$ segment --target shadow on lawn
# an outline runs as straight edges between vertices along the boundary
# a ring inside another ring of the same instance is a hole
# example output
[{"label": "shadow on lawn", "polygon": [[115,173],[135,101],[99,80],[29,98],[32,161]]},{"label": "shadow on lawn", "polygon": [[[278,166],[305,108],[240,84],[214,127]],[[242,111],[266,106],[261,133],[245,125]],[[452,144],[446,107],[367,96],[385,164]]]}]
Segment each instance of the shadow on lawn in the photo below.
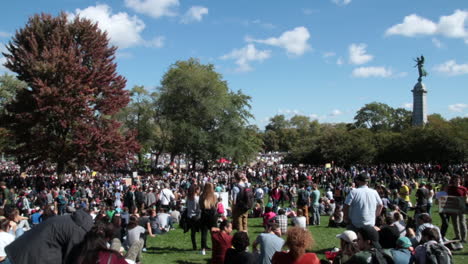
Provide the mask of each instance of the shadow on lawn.
[{"label": "shadow on lawn", "polygon": [[[186,248],[168,247],[149,247],[146,253],[147,254],[164,254],[178,252],[187,252],[192,251],[194,250]],[[183,262],[186,263],[191,263],[189,262]]]}]

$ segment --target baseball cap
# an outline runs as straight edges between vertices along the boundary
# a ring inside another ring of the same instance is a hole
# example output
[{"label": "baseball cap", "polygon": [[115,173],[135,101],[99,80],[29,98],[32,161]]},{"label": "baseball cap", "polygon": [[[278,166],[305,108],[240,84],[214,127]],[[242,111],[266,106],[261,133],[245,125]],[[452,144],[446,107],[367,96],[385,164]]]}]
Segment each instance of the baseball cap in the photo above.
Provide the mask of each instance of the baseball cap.
[{"label": "baseball cap", "polygon": [[402,237],[398,238],[398,239],[396,243],[397,247],[403,248],[406,249],[412,246],[412,244],[409,238],[407,237]]},{"label": "baseball cap", "polygon": [[348,230],[347,230],[342,233],[337,235],[336,236],[336,237],[342,239],[347,242],[350,243],[355,242],[357,239],[357,235],[354,231]]}]

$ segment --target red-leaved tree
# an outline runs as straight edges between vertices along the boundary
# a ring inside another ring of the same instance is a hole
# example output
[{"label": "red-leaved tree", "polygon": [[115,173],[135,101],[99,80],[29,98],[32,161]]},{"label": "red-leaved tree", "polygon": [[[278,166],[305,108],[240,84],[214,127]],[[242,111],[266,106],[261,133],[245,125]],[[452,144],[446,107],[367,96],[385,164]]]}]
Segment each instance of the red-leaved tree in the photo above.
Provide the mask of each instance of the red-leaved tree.
[{"label": "red-leaved tree", "polygon": [[16,98],[6,106],[7,112],[0,117],[0,121],[13,135],[15,144],[8,149],[17,158],[20,164],[24,166],[47,162],[57,164],[57,171],[60,175],[70,167],[87,165],[99,169],[108,169],[114,166],[121,166],[138,150],[138,146],[131,132],[123,133],[120,123],[111,118],[120,109],[129,103],[129,94],[124,88],[127,81],[116,72],[115,54],[116,48],[109,45],[107,34],[103,32],[91,21],[78,17],[71,21],[63,13],[56,17],[46,14],[36,15],[30,18],[26,26],[18,31],[7,46],[6,61],[5,66],[17,74],[17,78],[27,83],[29,88],[18,91]]}]

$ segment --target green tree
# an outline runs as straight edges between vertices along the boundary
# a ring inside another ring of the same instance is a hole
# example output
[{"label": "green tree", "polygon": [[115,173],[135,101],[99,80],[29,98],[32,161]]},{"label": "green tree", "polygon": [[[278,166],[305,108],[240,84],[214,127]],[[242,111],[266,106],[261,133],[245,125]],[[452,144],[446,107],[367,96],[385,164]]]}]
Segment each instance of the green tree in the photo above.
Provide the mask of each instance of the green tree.
[{"label": "green tree", "polygon": [[359,110],[356,114],[354,118],[355,122],[355,126],[358,128],[368,128],[374,131],[383,130],[387,130],[391,129],[392,125],[393,117],[392,118],[393,112],[393,108],[385,104],[381,103],[373,102],[374,103],[367,104]]},{"label": "green tree", "polygon": [[157,144],[155,143],[157,130],[155,121],[156,109],[154,106],[154,102],[157,95],[146,90],[144,86],[135,86],[131,89],[130,94],[131,102],[117,114],[117,119],[121,121],[128,130],[136,132],[136,141],[140,144],[141,148],[138,154],[138,159],[139,165],[142,165],[144,155],[148,153],[152,153],[152,149]]},{"label": "green tree", "polygon": [[163,78],[158,101],[158,113],[163,119],[168,121],[166,128],[171,136],[168,143],[168,150],[172,155],[185,154],[192,158],[193,165],[198,161],[203,161],[207,167],[208,162],[227,155],[232,157],[240,145],[239,142],[250,134],[242,131],[246,128],[247,121],[251,116],[249,109],[250,98],[239,91],[235,92],[230,91],[222,76],[214,70],[214,66],[210,64],[206,65],[202,64],[197,60],[192,58],[186,61],[179,61],[172,65]]},{"label": "green tree", "polygon": [[[18,80],[15,76],[6,73],[0,76],[0,114],[5,114],[5,106],[11,102],[15,97],[18,91],[22,90],[27,88],[27,84],[24,82]],[[8,146],[12,146],[13,142],[11,134],[7,129],[0,124],[0,154]]]}]

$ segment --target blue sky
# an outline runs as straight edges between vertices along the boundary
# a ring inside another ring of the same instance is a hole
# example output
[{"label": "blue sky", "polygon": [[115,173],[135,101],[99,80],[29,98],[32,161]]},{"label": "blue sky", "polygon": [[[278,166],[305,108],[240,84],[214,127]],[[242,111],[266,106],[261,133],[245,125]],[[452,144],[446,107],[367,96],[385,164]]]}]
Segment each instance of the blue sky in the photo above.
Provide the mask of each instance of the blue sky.
[{"label": "blue sky", "polygon": [[[411,89],[417,81],[417,70],[412,59],[423,54],[426,59],[425,67],[429,74],[424,80],[428,93],[428,113],[439,113],[448,119],[458,116],[468,117],[468,6],[466,0],[400,0],[386,1],[364,0],[311,0],[305,1],[253,0],[220,1],[216,0],[122,0],[104,1],[82,0],[17,0],[5,2],[0,12],[0,51],[5,51],[4,46],[18,28],[23,27],[31,15],[42,12],[54,14],[64,11],[73,16],[77,14],[97,22],[102,29],[108,31],[111,43],[119,48],[117,54],[118,72],[127,78],[127,88],[137,85],[145,85],[149,90],[159,86],[162,76],[174,62],[192,57],[199,58],[202,63],[213,63],[233,90],[241,90],[252,97],[252,112],[256,118],[252,122],[262,128],[268,123],[268,119],[276,114],[284,114],[289,117],[295,114],[306,115],[321,122],[351,122],[357,110],[366,104],[375,101],[386,103],[393,107],[411,107],[412,99]],[[7,70],[0,65],[0,72]],[[0,55],[0,63],[6,60]]]}]

